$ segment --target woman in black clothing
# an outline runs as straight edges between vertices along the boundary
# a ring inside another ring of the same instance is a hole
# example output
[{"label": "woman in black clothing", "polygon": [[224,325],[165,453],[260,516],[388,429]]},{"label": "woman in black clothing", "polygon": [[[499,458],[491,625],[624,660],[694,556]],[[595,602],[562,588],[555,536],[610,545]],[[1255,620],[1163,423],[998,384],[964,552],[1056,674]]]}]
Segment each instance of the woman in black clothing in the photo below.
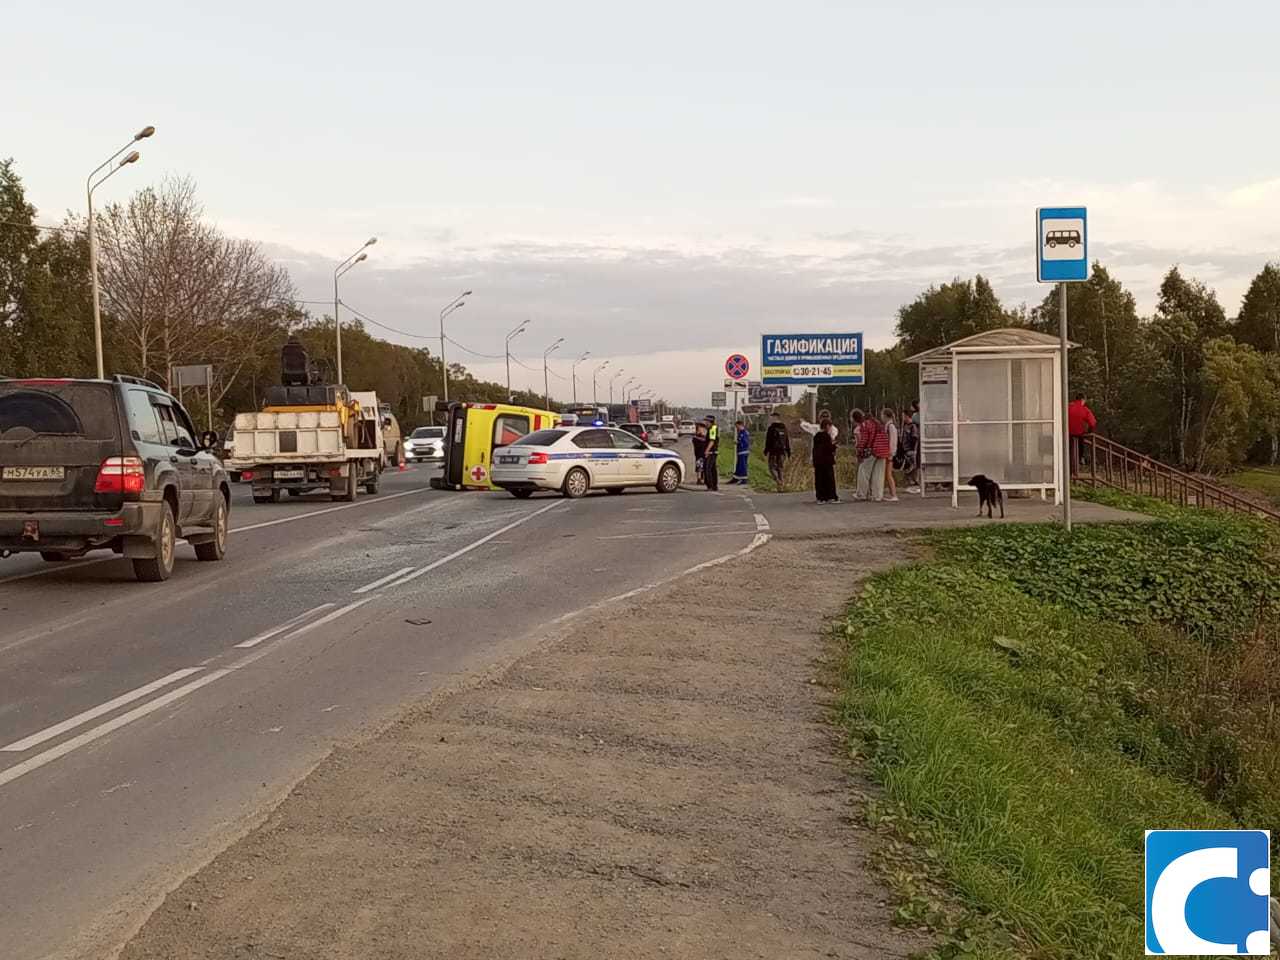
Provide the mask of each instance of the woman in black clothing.
[{"label": "woman in black clothing", "polygon": [[814,483],[817,503],[839,502],[836,484],[835,471],[836,446],[832,434],[832,421],[825,411],[820,420],[818,431],[814,434],[812,460],[814,472]]}]

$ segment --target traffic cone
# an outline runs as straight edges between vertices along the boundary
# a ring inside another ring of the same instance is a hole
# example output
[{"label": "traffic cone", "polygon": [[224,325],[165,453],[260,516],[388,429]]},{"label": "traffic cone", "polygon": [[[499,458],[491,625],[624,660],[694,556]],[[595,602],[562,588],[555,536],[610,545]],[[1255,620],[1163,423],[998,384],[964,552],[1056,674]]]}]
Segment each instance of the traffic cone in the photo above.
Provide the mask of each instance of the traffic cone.
[{"label": "traffic cone", "polygon": [[399,472],[406,472],[408,468],[406,462],[404,449],[402,445],[398,452],[398,468]]}]

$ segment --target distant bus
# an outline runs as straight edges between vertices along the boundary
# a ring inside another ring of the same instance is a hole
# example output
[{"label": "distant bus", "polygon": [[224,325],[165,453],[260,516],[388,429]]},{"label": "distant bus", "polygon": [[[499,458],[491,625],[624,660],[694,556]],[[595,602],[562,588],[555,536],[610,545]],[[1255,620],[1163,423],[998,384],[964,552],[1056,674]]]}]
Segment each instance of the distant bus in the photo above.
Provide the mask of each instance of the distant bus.
[{"label": "distant bus", "polygon": [[589,426],[587,425],[602,426],[609,421],[609,413],[606,407],[589,404],[569,404],[564,407],[561,416],[563,425]]}]

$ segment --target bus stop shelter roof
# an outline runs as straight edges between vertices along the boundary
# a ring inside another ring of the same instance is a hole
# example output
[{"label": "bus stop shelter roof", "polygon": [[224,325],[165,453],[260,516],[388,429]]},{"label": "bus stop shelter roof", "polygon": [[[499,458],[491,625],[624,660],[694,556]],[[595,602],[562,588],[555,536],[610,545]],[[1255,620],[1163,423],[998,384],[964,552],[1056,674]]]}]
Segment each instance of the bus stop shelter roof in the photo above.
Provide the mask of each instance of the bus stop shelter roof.
[{"label": "bus stop shelter roof", "polygon": [[[942,346],[930,349],[909,357],[906,362],[915,363],[935,362],[950,359],[953,353],[962,348],[963,352],[978,352],[985,349],[996,351],[1011,350],[1032,350],[1057,351],[1060,346],[1059,337],[1024,328],[999,328],[972,335]],[[1069,347],[1077,346],[1069,341]]]}]

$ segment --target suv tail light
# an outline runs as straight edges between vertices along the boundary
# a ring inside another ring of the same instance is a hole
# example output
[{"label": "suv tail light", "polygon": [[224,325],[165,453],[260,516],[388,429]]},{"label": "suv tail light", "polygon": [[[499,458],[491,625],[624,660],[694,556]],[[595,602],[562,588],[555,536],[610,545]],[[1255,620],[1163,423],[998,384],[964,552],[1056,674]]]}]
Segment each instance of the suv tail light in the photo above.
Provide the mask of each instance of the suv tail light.
[{"label": "suv tail light", "polygon": [[145,486],[145,468],[142,460],[135,457],[109,457],[102,462],[94,486],[94,493],[117,494],[140,494]]},{"label": "suv tail light", "polygon": [[546,465],[549,461],[549,455],[545,452],[534,452],[529,455],[528,464],[531,465]]}]

